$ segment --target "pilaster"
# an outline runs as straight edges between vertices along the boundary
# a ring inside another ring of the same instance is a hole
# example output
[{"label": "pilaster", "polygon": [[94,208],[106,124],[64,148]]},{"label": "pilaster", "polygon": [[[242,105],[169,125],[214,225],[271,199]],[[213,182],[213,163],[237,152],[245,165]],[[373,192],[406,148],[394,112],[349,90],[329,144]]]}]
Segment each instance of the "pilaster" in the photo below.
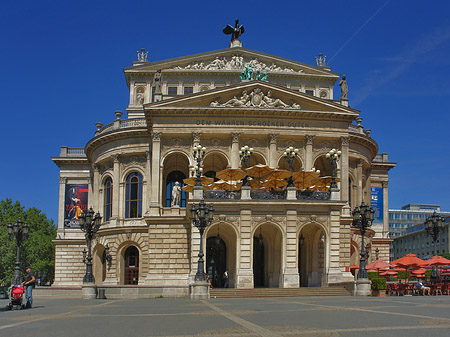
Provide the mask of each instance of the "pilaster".
[{"label": "pilaster", "polygon": [[275,169],[277,166],[277,160],[276,156],[277,146],[277,142],[278,134],[269,134],[269,167]]},{"label": "pilaster", "polygon": [[238,169],[239,167],[240,160],[239,157],[239,139],[241,134],[239,133],[231,133],[232,142],[231,149],[231,168],[234,169]]},{"label": "pilaster", "polygon": [[59,203],[58,222],[58,226],[57,230],[58,234],[63,233],[64,231],[64,223],[65,203],[65,187],[67,182],[67,178],[65,177],[59,177],[59,183],[60,181],[59,190]]},{"label": "pilaster", "polygon": [[236,288],[253,288],[254,286],[253,272],[252,259],[252,243],[253,239],[252,234],[252,228],[251,219],[252,215],[250,209],[242,209],[240,213],[241,224],[240,243],[239,270],[237,270],[236,281]]},{"label": "pilaster", "polygon": [[313,157],[312,159],[313,151],[313,142],[314,136],[312,135],[306,135],[305,138],[306,142],[305,143],[305,170],[311,170],[313,166]]},{"label": "pilaster", "polygon": [[363,161],[364,160],[360,159],[357,161],[356,176],[357,182],[356,180],[357,188],[357,197],[356,204],[359,205],[360,205],[363,200],[362,177],[363,170],[362,169]]},{"label": "pilaster", "polygon": [[160,184],[160,163],[161,157],[160,159],[161,149],[161,142],[162,132],[151,132],[152,140],[152,159],[151,174],[152,178],[151,179],[152,183],[151,187],[150,206],[150,214],[159,215],[160,202],[159,198]]},{"label": "pilaster", "polygon": [[341,152],[342,152],[340,160],[341,168],[340,172],[341,200],[344,201],[349,201],[349,137],[341,137]]},{"label": "pilaster", "polygon": [[284,272],[283,270],[281,286],[284,288],[298,288],[300,285],[300,281],[298,267],[298,254],[297,249],[298,245],[297,232],[297,214],[296,210],[287,210],[286,215],[286,254]]},{"label": "pilaster", "polygon": [[340,266],[340,212],[337,210],[332,210],[330,213],[330,237],[329,252],[328,277],[327,279],[329,284],[342,282],[342,272]]},{"label": "pilaster", "polygon": [[120,197],[119,189],[120,185],[120,166],[119,155],[115,154],[117,155],[112,155],[113,163],[113,194],[112,211],[112,215],[110,219],[112,225],[113,223],[117,224],[118,220],[119,213]]}]

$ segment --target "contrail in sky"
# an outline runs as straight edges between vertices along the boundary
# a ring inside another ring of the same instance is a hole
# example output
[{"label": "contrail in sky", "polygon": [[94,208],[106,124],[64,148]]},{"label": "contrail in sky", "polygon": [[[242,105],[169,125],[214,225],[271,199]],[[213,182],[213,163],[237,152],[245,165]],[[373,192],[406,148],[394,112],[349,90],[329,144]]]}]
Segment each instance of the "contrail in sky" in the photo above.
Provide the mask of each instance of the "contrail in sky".
[{"label": "contrail in sky", "polygon": [[328,62],[332,62],[330,61],[337,56],[351,41],[372,19],[392,0],[387,0],[371,17],[367,20],[366,21],[359,29],[354,32],[351,36],[339,49],[329,60]]}]

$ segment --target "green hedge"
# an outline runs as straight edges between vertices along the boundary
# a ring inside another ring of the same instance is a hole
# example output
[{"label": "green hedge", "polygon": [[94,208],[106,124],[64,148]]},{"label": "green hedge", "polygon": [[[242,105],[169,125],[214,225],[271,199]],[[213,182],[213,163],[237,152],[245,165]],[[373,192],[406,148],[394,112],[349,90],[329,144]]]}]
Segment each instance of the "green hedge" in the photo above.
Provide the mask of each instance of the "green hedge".
[{"label": "green hedge", "polygon": [[369,272],[367,273],[368,275],[369,280],[371,280],[375,278],[379,278],[379,273],[377,272]]},{"label": "green hedge", "polygon": [[398,271],[398,279],[409,279],[411,276],[411,271],[401,270],[402,271]]},{"label": "green hedge", "polygon": [[387,285],[386,280],[385,278],[374,278],[370,281],[372,281],[371,286],[372,290],[385,290],[387,289]]}]

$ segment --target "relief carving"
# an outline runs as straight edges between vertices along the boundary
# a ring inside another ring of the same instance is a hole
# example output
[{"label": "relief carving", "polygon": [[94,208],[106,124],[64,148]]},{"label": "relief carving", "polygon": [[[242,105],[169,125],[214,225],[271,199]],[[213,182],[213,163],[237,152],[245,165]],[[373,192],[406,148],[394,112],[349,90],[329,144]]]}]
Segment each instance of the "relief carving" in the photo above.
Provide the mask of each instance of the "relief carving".
[{"label": "relief carving", "polygon": [[104,163],[100,165],[99,166],[99,172],[101,175],[107,171],[108,170],[113,168],[113,162],[111,161],[109,161]]},{"label": "relief carving", "polygon": [[124,168],[128,167],[129,166],[138,166],[145,167],[146,165],[147,160],[146,156],[141,156],[135,155],[137,156],[127,156],[122,158],[121,161]]},{"label": "relief carving", "polygon": [[155,141],[159,141],[161,140],[162,132],[151,132],[152,140]]}]

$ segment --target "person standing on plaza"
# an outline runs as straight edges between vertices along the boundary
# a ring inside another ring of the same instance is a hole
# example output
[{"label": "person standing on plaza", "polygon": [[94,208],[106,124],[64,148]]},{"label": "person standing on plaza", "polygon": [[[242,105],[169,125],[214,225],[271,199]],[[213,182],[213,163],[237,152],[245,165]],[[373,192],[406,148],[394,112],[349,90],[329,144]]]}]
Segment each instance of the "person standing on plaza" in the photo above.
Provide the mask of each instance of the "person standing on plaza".
[{"label": "person standing on plaza", "polygon": [[25,281],[21,283],[23,284],[25,288],[26,308],[31,308],[32,306],[32,291],[34,287],[35,278],[32,272],[30,267],[27,267],[26,270],[27,276],[26,274]]},{"label": "person standing on plaza", "polygon": [[228,288],[228,283],[229,277],[228,272],[226,269],[223,275],[224,281],[224,288]]}]

